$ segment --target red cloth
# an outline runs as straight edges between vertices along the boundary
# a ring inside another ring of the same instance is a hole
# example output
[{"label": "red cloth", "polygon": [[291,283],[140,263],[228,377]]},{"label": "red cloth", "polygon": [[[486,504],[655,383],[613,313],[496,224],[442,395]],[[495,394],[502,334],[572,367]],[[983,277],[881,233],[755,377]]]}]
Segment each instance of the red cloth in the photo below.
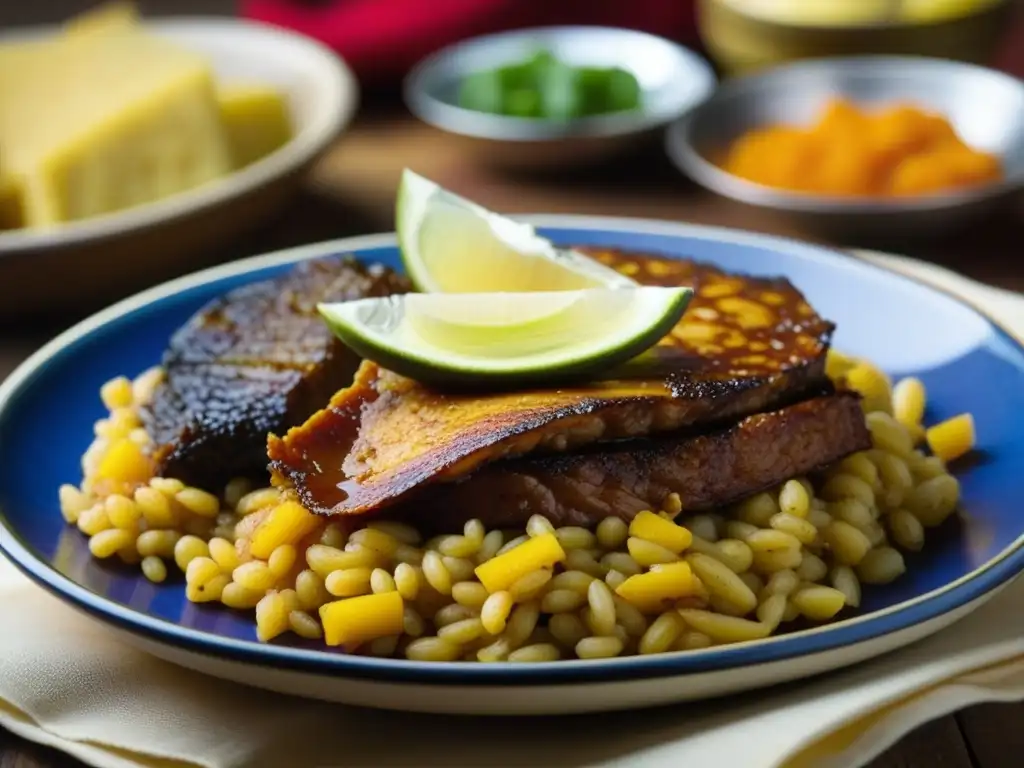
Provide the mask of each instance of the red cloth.
[{"label": "red cloth", "polygon": [[294,30],[321,41],[343,56],[364,83],[385,83],[399,78],[418,60],[446,45],[470,37],[509,29],[560,24],[584,24],[632,28],[687,42],[695,37],[693,0],[257,0],[241,0],[242,16]]}]

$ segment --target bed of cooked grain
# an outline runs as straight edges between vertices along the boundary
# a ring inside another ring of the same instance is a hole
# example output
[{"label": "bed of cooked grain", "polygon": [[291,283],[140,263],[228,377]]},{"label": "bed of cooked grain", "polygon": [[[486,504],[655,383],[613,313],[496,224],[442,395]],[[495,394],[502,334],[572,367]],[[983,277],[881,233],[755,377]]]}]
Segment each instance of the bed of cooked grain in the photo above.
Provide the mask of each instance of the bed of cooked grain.
[{"label": "bed of cooked grain", "polygon": [[61,513],[87,536],[92,555],[137,564],[148,579],[163,583],[172,569],[184,573],[186,598],[254,612],[258,637],[265,642],[290,632],[356,653],[430,661],[547,661],[680,651],[767,637],[796,621],[825,623],[859,607],[862,586],[889,583],[906,571],[902,552],[922,549],[927,529],[941,524],[957,507],[960,486],[942,461],[961,455],[974,445],[973,423],[967,414],[924,429],[925,391],[916,378],[892,383],[872,365],[830,353],[829,373],[862,393],[874,448],[847,458],[814,479],[797,478],[714,514],[687,514],[673,494],[658,512],[643,513],[630,524],[611,517],[592,530],[574,527],[553,528],[545,518],[533,516],[524,530],[488,530],[476,519],[461,530],[425,541],[410,525],[380,521],[330,521],[310,515],[287,492],[231,481],[219,497],[171,478],[152,477],[146,453],[149,440],[137,415],[160,381],[160,369],[106,383],[100,394],[110,415],[96,424],[96,438],[83,457],[83,484],[60,488]]}]

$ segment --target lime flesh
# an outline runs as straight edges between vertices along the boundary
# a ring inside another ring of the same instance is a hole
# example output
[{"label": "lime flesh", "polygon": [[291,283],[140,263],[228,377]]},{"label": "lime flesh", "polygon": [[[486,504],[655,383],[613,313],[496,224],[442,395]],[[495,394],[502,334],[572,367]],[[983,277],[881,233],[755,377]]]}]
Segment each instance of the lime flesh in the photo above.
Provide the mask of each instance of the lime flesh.
[{"label": "lime flesh", "polygon": [[448,295],[434,294],[410,294],[321,305],[317,308],[334,333],[356,353],[395,372],[426,383],[470,385],[477,384],[517,385],[543,383],[586,375],[623,363],[656,344],[679,322],[693,293],[690,288],[641,287],[630,290],[608,289]]},{"label": "lime flesh", "polygon": [[450,192],[409,170],[404,170],[396,208],[396,228],[404,266],[415,286],[422,292],[459,293],[558,291],[637,286],[634,281],[580,253],[555,247],[549,240],[538,235],[532,226],[500,216]]}]

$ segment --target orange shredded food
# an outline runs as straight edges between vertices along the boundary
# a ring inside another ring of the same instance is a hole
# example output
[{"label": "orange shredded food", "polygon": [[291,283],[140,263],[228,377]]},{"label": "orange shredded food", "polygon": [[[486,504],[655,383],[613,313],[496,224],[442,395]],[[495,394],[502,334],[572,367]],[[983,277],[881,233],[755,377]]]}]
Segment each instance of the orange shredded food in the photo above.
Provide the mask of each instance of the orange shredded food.
[{"label": "orange shredded food", "polygon": [[862,109],[850,101],[836,98],[827,104],[815,123],[808,128],[774,125],[749,131],[731,145],[722,168],[747,180],[773,187],[803,192],[850,196],[904,196],[925,194],[984,184],[1000,179],[1003,172],[998,157],[969,147],[945,118],[904,103],[873,111]]}]

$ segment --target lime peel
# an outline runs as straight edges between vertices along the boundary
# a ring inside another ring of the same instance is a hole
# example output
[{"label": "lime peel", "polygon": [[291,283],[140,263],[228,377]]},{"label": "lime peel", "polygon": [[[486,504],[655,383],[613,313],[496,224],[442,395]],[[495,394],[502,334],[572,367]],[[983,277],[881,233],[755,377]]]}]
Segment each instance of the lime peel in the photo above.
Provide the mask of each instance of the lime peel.
[{"label": "lime peel", "polygon": [[[321,305],[317,308],[333,332],[356,353],[395,372],[429,384],[480,384],[519,385],[588,376],[624,363],[653,346],[679,322],[693,293],[691,288],[640,287],[633,289],[594,289],[570,291],[459,295],[409,294]],[[499,322],[503,312],[507,322]],[[479,309],[474,318],[473,305]]]}]

